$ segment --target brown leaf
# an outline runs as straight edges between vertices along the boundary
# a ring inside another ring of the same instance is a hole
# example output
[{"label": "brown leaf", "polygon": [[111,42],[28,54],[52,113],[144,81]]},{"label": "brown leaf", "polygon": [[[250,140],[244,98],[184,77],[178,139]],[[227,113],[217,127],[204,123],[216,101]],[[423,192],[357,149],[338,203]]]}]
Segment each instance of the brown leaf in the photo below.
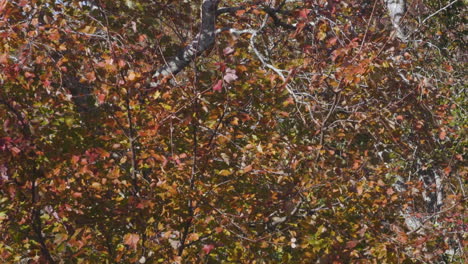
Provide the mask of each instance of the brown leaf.
[{"label": "brown leaf", "polygon": [[348,241],[346,244],[346,248],[351,249],[355,247],[356,247],[356,245],[360,242],[356,240],[351,240],[353,241]]},{"label": "brown leaf", "polygon": [[242,171],[243,173],[247,173],[251,171],[253,169],[252,165],[247,165],[249,166],[244,167]]},{"label": "brown leaf", "polygon": [[447,134],[445,130],[441,130],[443,131],[440,131],[439,135],[439,139],[441,140],[445,140]]}]

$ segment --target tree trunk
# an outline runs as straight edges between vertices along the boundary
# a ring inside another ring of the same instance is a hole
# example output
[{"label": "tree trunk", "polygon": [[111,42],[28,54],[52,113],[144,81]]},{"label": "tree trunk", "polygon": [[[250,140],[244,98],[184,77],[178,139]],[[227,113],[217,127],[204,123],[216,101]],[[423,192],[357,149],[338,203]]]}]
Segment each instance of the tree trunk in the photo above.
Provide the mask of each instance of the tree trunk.
[{"label": "tree trunk", "polygon": [[388,9],[389,15],[396,32],[398,38],[402,40],[406,40],[406,31],[404,26],[402,23],[403,17],[405,16],[406,10],[406,0],[385,0],[385,3]]}]

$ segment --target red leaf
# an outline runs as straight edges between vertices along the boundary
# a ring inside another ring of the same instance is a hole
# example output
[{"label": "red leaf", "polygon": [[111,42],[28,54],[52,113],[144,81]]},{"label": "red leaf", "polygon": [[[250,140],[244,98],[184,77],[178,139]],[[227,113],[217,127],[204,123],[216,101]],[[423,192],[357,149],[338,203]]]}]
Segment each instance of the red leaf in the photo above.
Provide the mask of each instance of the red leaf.
[{"label": "red leaf", "polygon": [[299,17],[303,18],[307,18],[308,14],[309,14],[310,10],[306,9],[303,9],[299,11]]},{"label": "red leaf", "polygon": [[106,96],[105,94],[101,93],[99,93],[97,97],[99,105],[103,104],[105,100]]},{"label": "red leaf", "polygon": [[218,81],[213,87],[213,91],[216,91],[221,92],[222,90],[222,80],[218,80]]},{"label": "red leaf", "polygon": [[224,72],[226,69],[226,64],[223,62],[217,62],[219,63],[214,63],[214,65],[216,65],[221,72]]},{"label": "red leaf", "polygon": [[202,250],[207,254],[208,254],[216,247],[212,244],[207,244],[203,246]]},{"label": "red leaf", "polygon": [[51,86],[51,82],[47,79],[43,81],[43,85],[46,87],[50,87]]}]

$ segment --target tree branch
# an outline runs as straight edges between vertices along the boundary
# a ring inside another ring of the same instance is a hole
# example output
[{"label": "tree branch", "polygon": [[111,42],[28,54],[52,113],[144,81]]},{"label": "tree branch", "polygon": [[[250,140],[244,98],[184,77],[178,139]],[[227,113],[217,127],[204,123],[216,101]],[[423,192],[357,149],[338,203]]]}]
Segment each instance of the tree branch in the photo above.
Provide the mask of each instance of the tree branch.
[{"label": "tree branch", "polygon": [[[215,38],[217,33],[230,30],[228,29],[222,29],[217,31],[215,28],[215,23],[217,16],[228,13],[234,13],[240,10],[245,10],[246,6],[232,7],[228,7],[217,9],[218,4],[221,0],[204,0],[201,6],[201,26],[200,31],[191,43],[187,46],[176,56],[170,60],[165,62],[165,65],[159,68],[152,76],[153,79],[160,79],[150,83],[150,87],[157,87],[160,83],[162,79],[175,75],[182,70],[194,60],[198,56],[213,46],[215,42]],[[296,26],[282,22],[276,14],[281,13],[280,7],[276,9],[266,6],[261,8],[272,18],[275,25],[286,29],[295,30]]]},{"label": "tree branch", "polygon": [[[175,57],[167,62],[164,66],[160,68],[153,74],[152,78],[162,78],[177,74],[179,72],[198,56],[202,54],[205,51],[209,49],[214,45],[215,37],[215,28],[216,12],[219,0],[204,0],[201,6],[201,26],[200,31],[192,42],[187,46]],[[152,87],[157,87],[160,82],[153,82],[149,85]]]}]

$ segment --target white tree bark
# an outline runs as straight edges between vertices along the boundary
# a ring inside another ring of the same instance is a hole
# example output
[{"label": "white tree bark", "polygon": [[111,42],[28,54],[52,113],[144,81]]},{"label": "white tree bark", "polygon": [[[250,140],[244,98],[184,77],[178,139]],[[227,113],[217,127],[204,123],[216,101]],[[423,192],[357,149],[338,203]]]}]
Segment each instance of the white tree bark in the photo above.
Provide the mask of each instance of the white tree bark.
[{"label": "white tree bark", "polygon": [[[177,74],[179,72],[198,56],[213,46],[215,41],[215,28],[216,12],[219,0],[204,0],[201,6],[201,24],[200,31],[188,46],[187,46],[176,56],[167,62],[164,66],[160,68],[153,74],[152,78],[156,79],[159,78]],[[152,82],[149,86],[154,87],[158,86],[158,82]]]},{"label": "white tree bark", "polygon": [[402,24],[403,17],[405,16],[406,10],[406,0],[385,0],[385,3],[393,26],[396,32],[398,38],[404,41],[406,40],[406,31],[404,25],[405,24]]}]

